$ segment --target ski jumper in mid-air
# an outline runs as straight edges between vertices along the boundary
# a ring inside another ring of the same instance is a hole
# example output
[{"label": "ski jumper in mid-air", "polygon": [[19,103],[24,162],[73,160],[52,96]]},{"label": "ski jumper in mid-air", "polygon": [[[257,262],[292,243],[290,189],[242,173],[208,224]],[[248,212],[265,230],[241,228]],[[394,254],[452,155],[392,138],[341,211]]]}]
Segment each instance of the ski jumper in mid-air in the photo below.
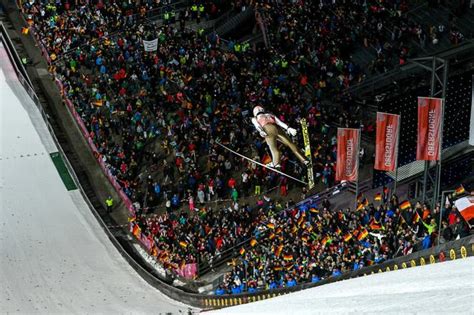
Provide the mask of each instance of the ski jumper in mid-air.
[{"label": "ski jumper in mid-air", "polygon": [[276,168],[281,167],[280,163],[281,155],[277,145],[277,140],[281,142],[285,145],[290,148],[295,155],[305,166],[309,166],[309,161],[304,156],[294,143],[290,140],[286,133],[292,136],[296,136],[297,130],[288,126],[274,115],[270,113],[266,113],[263,107],[257,105],[253,110],[253,115],[252,122],[259,133],[266,141],[270,149],[272,156],[272,162],[266,165],[269,167]]}]

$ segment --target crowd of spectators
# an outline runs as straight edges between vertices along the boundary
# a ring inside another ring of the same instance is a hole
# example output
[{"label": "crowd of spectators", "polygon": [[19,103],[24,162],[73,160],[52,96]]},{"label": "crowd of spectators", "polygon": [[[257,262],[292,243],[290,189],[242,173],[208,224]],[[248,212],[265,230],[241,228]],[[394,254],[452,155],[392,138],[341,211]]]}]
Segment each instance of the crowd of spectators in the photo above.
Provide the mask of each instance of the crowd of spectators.
[{"label": "crowd of spectators", "polygon": [[[130,4],[107,3],[74,5],[64,1],[46,4],[25,2],[24,7],[28,17],[32,19],[40,37],[54,62],[55,75],[63,81],[66,95],[75,105],[103,159],[117,178],[127,195],[141,208],[152,208],[176,195],[180,202],[192,200],[195,206],[211,200],[261,193],[273,187],[291,185],[280,177],[235,158],[215,144],[216,139],[261,161],[267,160],[269,153],[267,148],[253,131],[249,119],[249,109],[259,103],[279,115],[282,120],[296,124],[299,118],[306,117],[313,137],[316,173],[327,186],[333,183],[335,138],[330,135],[329,121],[338,121],[343,124],[351,120],[347,113],[341,114],[335,110],[324,110],[319,99],[305,93],[303,79],[296,75],[291,74],[287,64],[275,62],[273,51],[261,48],[254,51],[244,44],[238,52],[219,48],[219,38],[190,30],[177,24],[160,26],[140,20],[154,2],[135,7]],[[290,162],[291,155],[284,153],[282,169],[302,176],[302,169]],[[148,53],[143,51],[142,39],[159,38],[158,52]]]},{"label": "crowd of spectators", "polygon": [[[310,282],[314,283],[326,278],[340,275],[345,272],[355,270],[433,246],[437,242],[440,206],[431,209],[425,204],[408,205],[408,201],[400,202],[394,194],[390,200],[382,200],[369,203],[366,198],[361,198],[357,212],[353,208],[334,210],[327,200],[320,204],[304,204],[281,213],[272,217],[262,225],[258,234],[254,235],[253,241],[240,252],[241,256],[232,261],[232,271],[225,275],[224,282],[215,290],[216,295],[240,293],[244,291],[253,292],[260,290],[294,286],[299,283]],[[469,235],[469,229],[457,211],[449,205],[443,213],[441,243]]]},{"label": "crowd of spectators", "polygon": [[[294,121],[306,114],[316,147],[314,162],[325,184],[332,185],[335,156],[335,138],[330,136],[329,125],[322,123],[322,116],[333,119],[336,111],[323,112],[319,101],[306,96],[297,76],[290,75],[287,67],[272,63],[272,52],[262,49],[258,50],[244,49],[232,52],[219,48],[219,39],[175,25],[158,26],[139,19],[150,7],[130,8],[130,4],[88,4],[75,5],[60,1],[55,3],[27,2],[23,6],[52,59],[55,74],[63,83],[65,95],[71,100],[82,119],[103,160],[134,204],[137,215],[134,219],[141,232],[155,241],[156,249],[172,269],[175,265],[197,262],[199,252],[202,259],[210,261],[225,248],[242,240],[256,223],[260,213],[238,204],[239,197],[252,195],[261,196],[270,188],[278,187],[281,195],[286,196],[291,183],[276,174],[234,157],[215,144],[216,139],[262,162],[269,159],[268,147],[253,132],[251,124],[241,123],[249,118],[248,110],[257,103],[273,110],[285,121]],[[232,198],[232,206],[216,214],[206,203],[214,200]],[[302,175],[302,170],[285,155],[282,162],[282,170]],[[142,39],[158,38],[158,52],[144,53]],[[151,215],[162,202],[169,211],[164,215]],[[185,201],[192,212],[175,213]],[[224,215],[233,210],[235,215]]]},{"label": "crowd of spectators", "polygon": [[[339,86],[348,87],[351,83],[361,81],[365,73],[384,73],[397,64],[403,65],[418,47],[426,48],[431,45],[437,45],[442,36],[448,37],[452,44],[458,44],[465,38],[456,26],[456,14],[450,14],[447,25],[443,20],[436,24],[421,22],[409,16],[406,12],[421,4],[403,0],[373,1],[288,1],[277,2],[261,0],[256,4],[264,13],[272,44],[278,48],[282,59],[293,60],[298,63],[299,71],[308,76],[308,83],[314,86],[318,93]],[[369,61],[366,69],[362,69],[353,61],[354,48],[363,47],[374,53],[375,58]],[[424,6],[421,11],[429,10]],[[450,9],[454,13],[457,9]]]},{"label": "crowd of spectators", "polygon": [[[267,147],[255,132],[250,122],[251,109],[256,105],[261,105],[295,128],[302,117],[308,120],[315,171],[318,181],[329,187],[334,183],[336,137],[331,126],[334,122],[340,126],[360,126],[357,109],[353,108],[351,96],[342,92],[351,84],[360,80],[364,72],[351,60],[350,52],[358,45],[385,46],[386,37],[377,32],[379,21],[395,25],[406,7],[404,1],[307,2],[271,4],[256,0],[252,4],[266,9],[265,16],[273,47],[267,48],[232,41],[224,48],[218,35],[191,30],[185,26],[190,22],[199,22],[202,9],[205,17],[215,16],[218,10],[212,2],[206,2],[204,8],[197,2],[177,16],[171,14],[165,23],[154,23],[146,18],[151,11],[160,9],[165,3],[158,1],[119,2],[110,0],[42,1],[23,1],[23,6],[28,22],[33,25],[52,62],[51,70],[63,83],[65,96],[71,100],[87,128],[100,156],[135,206],[136,214],[134,220],[142,233],[154,240],[156,254],[173,269],[177,266],[202,260],[211,261],[223,250],[241,242],[259,231],[259,223],[267,221],[283,205],[263,199],[264,191],[277,187],[280,195],[286,196],[293,183],[282,177],[232,155],[216,144],[218,140],[239,152],[262,162],[268,162],[270,155]],[[283,149],[282,171],[301,177],[306,176],[302,168],[292,161],[293,157]],[[282,229],[278,238],[296,233],[283,227],[299,219],[298,212],[291,212],[275,221]],[[320,219],[334,222],[334,216],[327,209],[315,214],[308,210],[306,216],[309,225]],[[144,52],[143,41],[155,39],[159,40],[157,52]],[[332,262],[339,269],[348,268],[337,259],[318,266],[332,272]],[[208,202],[230,198],[229,206],[211,209]],[[323,98],[334,98],[343,105],[341,109],[324,106]],[[241,197],[261,196],[256,202],[248,206],[240,202]],[[347,226],[341,227],[345,232],[357,218],[347,212]],[[247,1],[235,1],[235,7],[248,6]],[[164,214],[154,214],[160,205],[168,211]],[[302,266],[299,280],[309,269]],[[383,257],[384,252],[379,250],[372,256]],[[325,245],[321,255],[326,255],[330,247]],[[302,135],[294,140],[302,146]],[[236,266],[235,274],[244,279]],[[189,211],[179,210],[185,203]],[[333,231],[325,231],[337,240]],[[251,271],[256,277],[263,272]],[[303,266],[303,260],[293,257]],[[287,252],[296,245],[288,245]],[[355,250],[347,255],[358,255]]]},{"label": "crowd of spectators", "polygon": [[196,263],[212,269],[214,261],[221,258],[223,252],[245,242],[253,235],[258,234],[258,228],[261,223],[267,221],[270,217],[290,204],[282,204],[278,201],[272,201],[267,196],[261,199],[254,205],[240,205],[234,202],[225,207],[221,205],[219,209],[201,208],[195,216],[186,211],[171,212],[159,215],[155,214],[148,216],[138,216],[134,226],[146,231],[146,235],[154,241],[153,254],[168,269],[175,270],[184,265]]}]

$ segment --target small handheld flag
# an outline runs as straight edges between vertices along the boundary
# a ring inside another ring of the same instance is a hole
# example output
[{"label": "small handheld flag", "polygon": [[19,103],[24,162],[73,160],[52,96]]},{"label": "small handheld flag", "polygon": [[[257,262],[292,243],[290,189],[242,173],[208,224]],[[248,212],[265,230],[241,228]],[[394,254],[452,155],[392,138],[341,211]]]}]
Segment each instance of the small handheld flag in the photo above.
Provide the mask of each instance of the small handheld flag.
[{"label": "small handheld flag", "polygon": [[411,205],[409,201],[407,200],[406,200],[400,204],[400,208],[401,210],[405,210],[412,207],[411,206]]},{"label": "small handheld flag", "polygon": [[461,186],[459,187],[455,190],[455,194],[458,195],[465,193],[465,189],[464,189],[463,185],[459,185]]}]

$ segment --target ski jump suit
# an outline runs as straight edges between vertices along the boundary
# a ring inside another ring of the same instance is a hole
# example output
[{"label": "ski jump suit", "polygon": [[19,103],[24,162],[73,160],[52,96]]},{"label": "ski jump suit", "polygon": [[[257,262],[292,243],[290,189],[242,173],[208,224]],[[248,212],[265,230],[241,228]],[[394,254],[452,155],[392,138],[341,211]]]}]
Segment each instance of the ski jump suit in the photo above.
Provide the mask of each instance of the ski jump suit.
[{"label": "ski jump suit", "polygon": [[265,139],[270,149],[272,156],[272,163],[274,168],[280,165],[281,154],[277,146],[277,140],[278,140],[291,149],[291,150],[300,161],[301,163],[306,164],[307,162],[305,158],[295,144],[290,140],[285,131],[288,131],[289,126],[276,117],[275,115],[267,113],[259,113],[254,117],[252,118],[252,122],[257,130],[261,135],[265,134]]}]

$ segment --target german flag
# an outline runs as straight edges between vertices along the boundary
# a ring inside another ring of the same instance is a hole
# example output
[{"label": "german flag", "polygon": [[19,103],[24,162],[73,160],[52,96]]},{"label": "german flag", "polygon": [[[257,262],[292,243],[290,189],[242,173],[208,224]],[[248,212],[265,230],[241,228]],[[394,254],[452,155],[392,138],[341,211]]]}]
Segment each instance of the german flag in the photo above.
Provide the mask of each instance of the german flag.
[{"label": "german flag", "polygon": [[300,227],[301,225],[304,221],[304,216],[302,215],[298,218],[297,223]]},{"label": "german flag", "polygon": [[179,267],[177,263],[175,263],[165,262],[165,267],[167,267],[169,269],[178,269]]},{"label": "german flag", "polygon": [[356,211],[359,211],[363,209],[364,208],[364,204],[360,203],[359,203],[356,209]]},{"label": "german flag", "polygon": [[298,226],[294,225],[291,227],[291,234],[296,234],[294,233],[298,232]]},{"label": "german flag", "polygon": [[253,247],[258,243],[256,239],[251,239],[250,243],[251,247]]},{"label": "german flag", "polygon": [[360,241],[367,237],[369,233],[368,233],[367,229],[363,229],[359,234],[357,238]]},{"label": "german flag", "polygon": [[344,241],[347,242],[352,239],[352,234],[351,233],[347,233],[344,237]]},{"label": "german flag", "polygon": [[318,213],[320,213],[318,212],[320,211],[315,208],[310,208],[310,212],[312,213],[316,213],[314,214]]},{"label": "german flag", "polygon": [[168,252],[166,251],[162,251],[159,255],[159,259],[162,260],[164,260],[168,258]]},{"label": "german flag", "polygon": [[360,192],[357,196],[357,201],[361,202],[360,201],[362,200],[363,194],[361,193]]},{"label": "german flag", "polygon": [[341,230],[338,226],[336,229],[336,234],[339,235],[343,232]]},{"label": "german flag", "polygon": [[381,193],[377,193],[374,197],[374,201],[382,201],[382,195]]},{"label": "german flag", "polygon": [[415,209],[415,213],[413,217],[413,223],[418,223],[420,219],[420,216],[416,210]]},{"label": "german flag", "polygon": [[27,27],[22,27],[21,32],[23,35],[28,35],[29,31],[29,28]]},{"label": "german flag", "polygon": [[279,257],[283,249],[283,245],[282,244],[280,245],[277,247],[276,246],[275,253],[274,251],[276,257]]},{"label": "german flag", "polygon": [[305,229],[310,233],[311,233],[313,229],[313,227],[314,226],[310,225]]},{"label": "german flag", "polygon": [[400,207],[401,210],[405,210],[412,207],[411,206],[411,205],[409,201],[407,200],[405,200],[405,201],[401,203],[399,207]]},{"label": "german flag", "polygon": [[306,236],[302,236],[301,238],[304,242],[308,242],[308,236],[304,235]]},{"label": "german flag", "polygon": [[272,232],[269,236],[269,239],[272,240],[274,239],[276,235],[273,233]]},{"label": "german flag", "polygon": [[270,155],[267,154],[263,157],[262,162],[263,164],[267,164],[271,162],[272,162],[272,157],[271,159]]},{"label": "german flag", "polygon": [[270,229],[275,229],[275,225],[272,223],[267,223],[267,225],[266,226]]},{"label": "german flag", "polygon": [[359,227],[360,228],[356,228],[356,229],[352,231],[352,235],[355,237],[358,235],[361,228]]},{"label": "german flag", "polygon": [[187,248],[188,245],[187,242],[183,241],[180,241],[179,244],[181,247],[186,248]]},{"label": "german flag", "polygon": [[275,232],[276,234],[280,234],[282,232],[282,228],[280,227],[278,227]]},{"label": "german flag", "polygon": [[292,261],[293,259],[293,255],[289,254],[284,254],[283,256],[283,260],[286,261]]},{"label": "german flag", "polygon": [[369,202],[367,198],[364,198],[363,202],[362,202],[365,208],[366,207],[369,205]]},{"label": "german flag", "polygon": [[135,224],[133,227],[132,233],[135,237],[139,237],[141,233],[141,230],[139,226],[137,225],[139,224]]},{"label": "german flag", "polygon": [[458,195],[465,193],[465,190],[462,184],[460,187],[459,187],[455,190],[455,194]]},{"label": "german flag", "polygon": [[283,269],[282,266],[275,266],[274,265],[273,270],[277,271],[281,271]]},{"label": "german flag", "polygon": [[101,100],[97,100],[91,103],[93,104],[93,105],[98,107],[102,107],[103,105],[103,101]]},{"label": "german flag", "polygon": [[370,229],[373,230],[382,230],[383,228],[382,224],[373,218],[370,222],[369,225]]},{"label": "german flag", "polygon": [[322,239],[321,244],[321,245],[325,245],[330,242],[332,241],[330,237],[328,236],[326,236]]},{"label": "german flag", "polygon": [[239,251],[240,255],[244,255],[246,251],[245,248],[242,247]]}]

